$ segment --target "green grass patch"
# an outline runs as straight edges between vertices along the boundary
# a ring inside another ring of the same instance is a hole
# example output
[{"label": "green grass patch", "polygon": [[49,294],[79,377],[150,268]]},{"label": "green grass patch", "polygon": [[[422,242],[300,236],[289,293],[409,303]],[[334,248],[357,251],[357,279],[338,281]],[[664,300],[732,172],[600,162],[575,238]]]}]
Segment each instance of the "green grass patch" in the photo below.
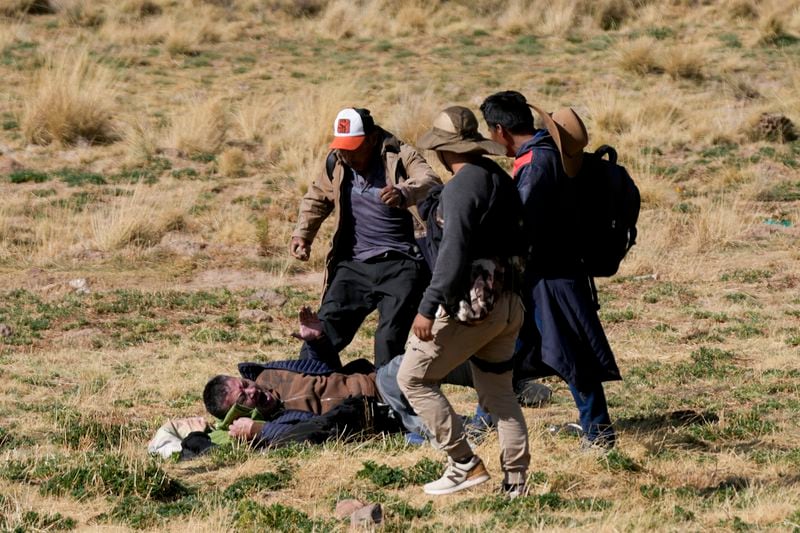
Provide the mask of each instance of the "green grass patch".
[{"label": "green grass patch", "polygon": [[51,179],[50,175],[44,172],[35,171],[22,169],[24,170],[18,170],[11,172],[8,176],[9,181],[14,184],[27,183],[42,183]]},{"label": "green grass patch", "polygon": [[601,309],[600,314],[601,321],[609,323],[618,323],[633,320],[637,318],[637,314],[632,308],[628,308],[624,309]]},{"label": "green grass patch", "polygon": [[773,275],[772,271],[761,269],[736,269],[723,273],[720,277],[720,281],[735,281],[745,283],[755,283],[770,279]]},{"label": "green grass patch", "polygon": [[116,501],[110,512],[100,516],[99,520],[125,524],[135,529],[166,529],[165,525],[168,520],[180,518],[190,514],[197,515],[206,511],[207,507],[204,502],[194,495],[186,496],[175,501],[163,502],[155,502],[139,496],[132,495],[123,497]]},{"label": "green grass patch", "polygon": [[239,503],[233,519],[233,526],[236,531],[282,531],[302,533],[318,531],[328,531],[334,529],[334,524],[329,521],[312,519],[304,512],[278,503],[267,506],[258,503],[252,500],[246,500]]},{"label": "green grass patch", "polygon": [[761,191],[756,196],[756,200],[766,202],[791,202],[800,200],[800,182],[795,182],[785,181],[783,182]]},{"label": "green grass patch", "polygon": [[423,458],[408,470],[378,464],[373,461],[367,461],[363,463],[363,468],[357,472],[356,477],[360,479],[368,479],[374,484],[379,487],[388,487],[399,488],[414,484],[424,484],[435,480],[439,478],[443,469],[441,464],[430,459]]},{"label": "green grass patch", "polygon": [[229,485],[222,493],[223,498],[230,500],[238,501],[256,494],[263,491],[269,491],[280,490],[286,487],[291,480],[293,475],[293,470],[289,467],[284,465],[275,472],[267,472],[245,477],[238,480]]},{"label": "green grass patch", "polygon": [[612,472],[640,472],[643,468],[631,458],[619,450],[613,449],[606,454],[598,457],[598,463],[605,467]]},{"label": "green grass patch", "polygon": [[106,185],[107,182],[103,176],[99,174],[75,169],[62,169],[53,173],[70,187],[76,187],[86,185]]},{"label": "green grass patch", "polygon": [[70,496],[78,500],[101,495],[120,496],[134,495],[154,501],[174,501],[190,494],[190,490],[182,483],[169,477],[154,460],[141,461],[128,459],[116,454],[87,453],[73,460],[58,456],[7,462],[0,471],[0,475],[10,480],[38,484],[43,495]]}]

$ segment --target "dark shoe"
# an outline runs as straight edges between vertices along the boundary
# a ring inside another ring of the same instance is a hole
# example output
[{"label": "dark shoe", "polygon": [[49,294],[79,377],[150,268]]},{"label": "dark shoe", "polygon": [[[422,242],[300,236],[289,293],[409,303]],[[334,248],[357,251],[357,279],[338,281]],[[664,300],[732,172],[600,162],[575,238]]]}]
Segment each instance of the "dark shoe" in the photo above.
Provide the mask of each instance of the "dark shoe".
[{"label": "dark shoe", "polygon": [[552,395],[552,391],[549,387],[538,382],[532,379],[527,379],[515,383],[514,388],[520,404],[527,407],[540,407],[546,404],[550,401]]},{"label": "dark shoe", "polygon": [[506,483],[502,483],[501,488],[501,494],[506,497],[513,500],[519,497],[526,496],[528,493],[528,491],[525,483],[512,484]]}]

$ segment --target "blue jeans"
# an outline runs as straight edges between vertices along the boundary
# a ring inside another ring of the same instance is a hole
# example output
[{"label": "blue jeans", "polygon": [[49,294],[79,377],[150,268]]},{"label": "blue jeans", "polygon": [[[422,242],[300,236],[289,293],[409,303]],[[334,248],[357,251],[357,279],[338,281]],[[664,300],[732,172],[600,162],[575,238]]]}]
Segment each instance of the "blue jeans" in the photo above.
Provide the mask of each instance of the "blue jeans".
[{"label": "blue jeans", "polygon": [[615,433],[613,429],[608,411],[607,404],[602,383],[597,383],[591,390],[585,391],[578,391],[574,385],[568,385],[572,394],[579,412],[579,419],[586,438],[590,441],[594,441],[600,439],[613,446],[615,440]]},{"label": "blue jeans", "polygon": [[433,436],[427,428],[422,420],[414,411],[401,391],[397,382],[397,375],[400,365],[403,360],[403,356],[397,356],[391,360],[388,364],[378,368],[376,375],[376,386],[384,403],[386,403],[400,418],[403,424],[409,432],[419,434],[429,438]]}]

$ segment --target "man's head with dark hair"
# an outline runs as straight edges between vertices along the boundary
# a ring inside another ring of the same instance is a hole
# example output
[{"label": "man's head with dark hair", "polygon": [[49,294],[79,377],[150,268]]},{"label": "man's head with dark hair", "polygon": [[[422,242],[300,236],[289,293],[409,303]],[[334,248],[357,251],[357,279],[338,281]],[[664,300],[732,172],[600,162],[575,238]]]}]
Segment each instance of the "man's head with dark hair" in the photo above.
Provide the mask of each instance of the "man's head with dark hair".
[{"label": "man's head with dark hair", "polygon": [[525,97],[517,91],[502,91],[487,97],[481,105],[480,109],[487,124],[491,128],[500,125],[511,133],[516,134],[534,133],[534,122],[532,112]]},{"label": "man's head with dark hair", "polygon": [[229,376],[218,375],[208,381],[203,392],[203,398],[206,409],[212,415],[222,420],[226,415],[231,406],[226,404],[226,398],[228,391],[228,384]]},{"label": "man's head with dark hair", "polygon": [[277,408],[279,403],[277,397],[269,391],[263,391],[251,380],[222,375],[217,375],[206,384],[203,394],[204,403],[208,412],[217,418],[223,419],[234,404],[240,405],[247,408],[257,408],[261,414],[266,416],[271,413]]}]

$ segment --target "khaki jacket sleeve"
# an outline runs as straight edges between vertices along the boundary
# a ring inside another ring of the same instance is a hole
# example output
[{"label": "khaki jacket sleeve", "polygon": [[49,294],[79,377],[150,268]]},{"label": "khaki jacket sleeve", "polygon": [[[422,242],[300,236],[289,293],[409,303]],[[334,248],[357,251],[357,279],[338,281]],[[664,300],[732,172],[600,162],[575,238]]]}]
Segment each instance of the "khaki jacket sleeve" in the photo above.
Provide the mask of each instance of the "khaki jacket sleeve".
[{"label": "khaki jacket sleeve", "polygon": [[426,197],[429,189],[435,185],[442,183],[440,178],[433,170],[422,156],[416,149],[409,145],[403,144],[400,150],[400,157],[405,167],[407,176],[406,180],[396,186],[401,189],[405,197],[407,206],[415,205]]},{"label": "khaki jacket sleeve", "polygon": [[326,172],[322,172],[315,179],[301,201],[297,225],[292,233],[292,237],[299,237],[311,243],[314,239],[322,223],[334,209],[334,192],[332,183]]}]

